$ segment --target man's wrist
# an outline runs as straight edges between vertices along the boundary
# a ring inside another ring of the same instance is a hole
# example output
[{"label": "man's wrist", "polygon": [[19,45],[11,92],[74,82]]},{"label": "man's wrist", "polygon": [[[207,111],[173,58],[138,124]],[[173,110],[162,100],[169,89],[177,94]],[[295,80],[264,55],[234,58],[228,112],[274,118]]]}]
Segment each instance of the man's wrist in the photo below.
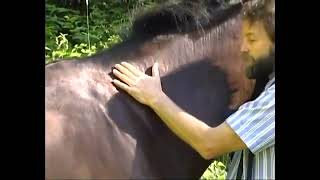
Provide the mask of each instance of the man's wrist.
[{"label": "man's wrist", "polygon": [[149,107],[151,107],[153,109],[157,108],[166,97],[167,97],[165,93],[163,92],[161,92],[158,96],[151,101],[150,100]]}]

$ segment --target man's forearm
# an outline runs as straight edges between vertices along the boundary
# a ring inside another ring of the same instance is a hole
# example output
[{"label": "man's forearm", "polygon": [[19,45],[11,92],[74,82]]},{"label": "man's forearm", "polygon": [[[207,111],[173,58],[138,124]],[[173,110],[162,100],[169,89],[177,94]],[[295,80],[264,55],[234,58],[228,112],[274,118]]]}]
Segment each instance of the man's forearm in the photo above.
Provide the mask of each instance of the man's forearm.
[{"label": "man's forearm", "polygon": [[203,156],[203,153],[205,149],[204,137],[206,132],[210,127],[206,124],[194,117],[190,115],[184,111],[179,107],[167,96],[164,93],[157,101],[150,105],[150,106],[158,115],[171,130],[179,137],[194,148],[196,150]]},{"label": "man's forearm", "polygon": [[216,127],[211,127],[189,114],[185,112],[179,107],[162,92],[161,83],[157,64],[154,65],[152,69],[153,76],[151,77],[146,75],[138,70],[133,66],[124,62],[123,63],[114,65],[118,70],[114,69],[113,73],[124,82],[113,80],[114,84],[124,90],[142,104],[149,105],[172,131],[181,139],[191,146],[205,159],[211,159],[219,155],[244,148],[246,146],[240,138],[230,126],[225,122]]}]

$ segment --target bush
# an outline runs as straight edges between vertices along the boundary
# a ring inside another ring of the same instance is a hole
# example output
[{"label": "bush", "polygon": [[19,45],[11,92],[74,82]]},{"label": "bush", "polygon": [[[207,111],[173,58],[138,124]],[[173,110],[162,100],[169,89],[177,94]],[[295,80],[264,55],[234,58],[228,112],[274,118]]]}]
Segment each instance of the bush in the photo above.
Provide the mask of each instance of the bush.
[{"label": "bush", "polygon": [[226,166],[221,162],[217,161],[213,161],[211,164],[204,173],[200,179],[205,180],[222,180],[226,179],[227,172],[226,171]]},{"label": "bush", "polygon": [[226,166],[231,163],[230,162],[231,160],[228,154],[226,154],[221,156],[216,160],[211,163],[211,164],[206,170],[203,174],[200,179],[203,180],[222,180],[226,179],[227,174],[227,170],[228,170]]},{"label": "bush", "polygon": [[94,53],[103,49],[111,47],[126,38],[130,31],[130,27],[132,23],[133,16],[141,7],[148,8],[156,4],[154,0],[129,1],[125,3],[121,1],[109,0],[102,1],[95,1],[91,4],[89,4],[88,11],[90,12],[88,17],[80,15],[79,11],[57,6],[56,4],[46,1],[46,45],[45,47],[46,63],[63,58],[80,57],[92,55]]}]

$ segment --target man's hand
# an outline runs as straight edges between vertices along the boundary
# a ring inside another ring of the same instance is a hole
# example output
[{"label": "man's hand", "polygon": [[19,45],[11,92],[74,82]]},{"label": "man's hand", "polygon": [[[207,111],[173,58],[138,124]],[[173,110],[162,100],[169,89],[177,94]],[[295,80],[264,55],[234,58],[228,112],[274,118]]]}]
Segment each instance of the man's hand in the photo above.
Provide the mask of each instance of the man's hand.
[{"label": "man's hand", "polygon": [[158,100],[163,94],[158,67],[158,63],[155,63],[152,68],[152,76],[149,76],[139,70],[132,65],[126,62],[122,62],[121,64],[116,64],[115,67],[116,69],[113,70],[114,75],[122,81],[117,80],[113,80],[114,84],[125,91],[141,103],[149,106]]}]

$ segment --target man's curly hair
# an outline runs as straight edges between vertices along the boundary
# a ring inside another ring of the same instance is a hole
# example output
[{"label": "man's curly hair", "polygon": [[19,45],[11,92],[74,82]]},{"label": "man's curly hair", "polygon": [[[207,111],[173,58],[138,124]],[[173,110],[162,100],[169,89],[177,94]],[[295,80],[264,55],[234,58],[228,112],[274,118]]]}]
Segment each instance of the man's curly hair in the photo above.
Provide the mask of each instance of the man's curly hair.
[{"label": "man's curly hair", "polygon": [[275,0],[253,0],[246,2],[244,5],[244,18],[249,20],[251,22],[261,21],[263,23],[266,30],[270,38],[274,43],[275,39]]}]

